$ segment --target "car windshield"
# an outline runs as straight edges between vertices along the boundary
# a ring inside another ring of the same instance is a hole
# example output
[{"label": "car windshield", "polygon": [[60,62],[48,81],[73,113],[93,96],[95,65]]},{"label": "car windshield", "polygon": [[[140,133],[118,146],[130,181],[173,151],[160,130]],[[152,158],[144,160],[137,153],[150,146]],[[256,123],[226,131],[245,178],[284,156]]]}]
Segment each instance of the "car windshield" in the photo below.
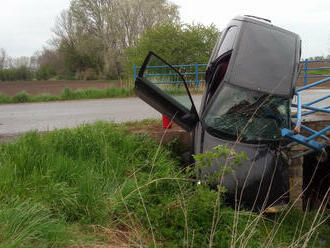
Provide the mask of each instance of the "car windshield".
[{"label": "car windshield", "polygon": [[262,93],[225,85],[207,113],[205,117],[205,124],[210,130],[224,136],[229,136],[233,138],[241,137],[243,142],[249,142],[272,141],[278,140],[282,138],[281,133],[281,128],[289,128],[290,124],[289,114],[290,116],[289,100],[287,99]]}]

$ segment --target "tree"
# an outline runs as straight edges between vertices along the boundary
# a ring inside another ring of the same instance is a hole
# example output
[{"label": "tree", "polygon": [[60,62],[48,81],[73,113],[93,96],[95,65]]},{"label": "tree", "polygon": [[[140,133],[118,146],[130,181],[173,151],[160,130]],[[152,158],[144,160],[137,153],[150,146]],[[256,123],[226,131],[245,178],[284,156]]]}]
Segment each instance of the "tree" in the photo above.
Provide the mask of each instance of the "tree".
[{"label": "tree", "polygon": [[0,50],[0,70],[5,68],[5,65],[7,57],[6,51],[2,48]]},{"label": "tree", "polygon": [[136,41],[137,46],[126,49],[125,54],[125,67],[127,71],[132,72],[133,64],[137,65],[141,65],[145,57],[149,51],[153,51],[163,58],[171,64],[181,64],[204,63],[208,61],[219,34],[218,30],[214,25],[206,26],[200,24],[194,25],[186,25],[168,24],[148,30],[140,39]]},{"label": "tree", "polygon": [[135,41],[148,29],[167,23],[179,22],[178,6],[165,0],[71,0],[70,9],[61,13],[57,20],[53,31],[55,35],[53,39],[52,44],[63,53],[78,72],[91,68],[109,75],[119,75],[122,70],[120,59],[125,49],[135,45]]},{"label": "tree", "polygon": [[15,58],[8,56],[5,50],[4,49],[0,49],[0,81],[7,81],[28,80],[32,80],[34,75],[34,72],[31,67],[31,59],[32,58],[23,56],[21,57]]}]

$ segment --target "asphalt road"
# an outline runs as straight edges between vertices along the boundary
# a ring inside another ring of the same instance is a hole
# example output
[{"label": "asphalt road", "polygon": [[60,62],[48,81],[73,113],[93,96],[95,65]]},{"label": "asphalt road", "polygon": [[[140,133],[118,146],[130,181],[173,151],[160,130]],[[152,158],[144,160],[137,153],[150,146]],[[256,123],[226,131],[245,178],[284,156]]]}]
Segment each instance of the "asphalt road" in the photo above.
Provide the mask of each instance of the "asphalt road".
[{"label": "asphalt road", "polygon": [[[160,114],[138,98],[123,98],[119,99],[108,99],[94,100],[72,101],[58,102],[38,103],[16,104],[8,104],[0,105],[0,136],[7,136],[14,135],[33,130],[44,131],[50,131],[55,129],[70,128],[85,123],[91,123],[100,120],[117,122],[136,121],[151,118],[161,118]],[[318,97],[328,95],[330,90],[311,90],[303,94],[303,102],[308,102]],[[197,95],[193,97],[197,107],[199,106],[202,97]],[[330,105],[330,100],[328,97],[325,106]]]}]

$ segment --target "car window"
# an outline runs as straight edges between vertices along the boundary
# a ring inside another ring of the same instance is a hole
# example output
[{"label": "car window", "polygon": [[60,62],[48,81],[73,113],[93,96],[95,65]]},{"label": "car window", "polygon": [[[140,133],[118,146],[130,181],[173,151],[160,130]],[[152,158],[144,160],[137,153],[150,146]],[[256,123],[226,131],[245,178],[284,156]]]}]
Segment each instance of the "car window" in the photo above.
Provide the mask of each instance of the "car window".
[{"label": "car window", "polygon": [[281,133],[281,128],[289,128],[290,123],[289,120],[290,111],[289,106],[289,100],[284,98],[269,95],[262,93],[225,85],[213,103],[205,118],[205,124],[212,130],[221,134],[227,135],[234,138],[241,136],[243,142],[274,141],[282,138]]},{"label": "car window", "polygon": [[233,27],[229,27],[229,29],[225,30],[222,31],[221,34],[218,39],[216,45],[213,50],[212,53],[212,54],[208,63],[209,65],[220,56],[228,51],[232,49],[235,42],[237,33],[238,31],[238,27],[236,26],[231,26]]},{"label": "car window", "polygon": [[222,55],[232,49],[233,49],[234,44],[236,39],[236,36],[238,31],[238,27],[236,26],[231,26],[227,31],[223,41],[221,45],[217,54],[217,58],[218,57]]},{"label": "car window", "polygon": [[222,82],[225,75],[227,71],[229,63],[231,57],[231,53],[229,53],[225,55],[227,56],[223,56],[221,60],[218,61],[218,63],[214,65],[214,68],[210,68],[206,73],[206,81],[209,82],[208,93],[206,101],[207,103],[210,100]]}]

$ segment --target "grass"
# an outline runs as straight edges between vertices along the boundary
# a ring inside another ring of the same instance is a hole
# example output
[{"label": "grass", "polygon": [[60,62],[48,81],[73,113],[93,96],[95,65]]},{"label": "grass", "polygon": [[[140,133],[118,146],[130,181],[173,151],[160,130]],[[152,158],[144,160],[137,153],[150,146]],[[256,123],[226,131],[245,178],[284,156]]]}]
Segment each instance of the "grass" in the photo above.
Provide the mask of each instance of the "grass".
[{"label": "grass", "polygon": [[41,102],[58,101],[69,100],[92,99],[110,98],[121,97],[128,97],[134,95],[133,89],[129,88],[123,88],[111,87],[103,90],[92,88],[81,90],[77,90],[73,91],[66,87],[60,95],[52,95],[48,94],[36,95],[30,95],[24,92],[19,93],[12,97],[6,96],[0,93],[0,103],[16,103],[37,102]]},{"label": "grass", "polygon": [[[217,193],[205,185],[196,186],[191,176],[186,174],[173,154],[168,148],[172,145],[160,146],[147,136],[127,134],[126,129],[154,124],[153,120],[142,123],[115,124],[99,123],[91,125],[84,125],[74,129],[59,130],[42,135],[32,132],[23,136],[16,141],[0,145],[0,247],[91,247],[111,245],[116,246],[130,245],[134,247],[208,247]],[[297,240],[310,232],[315,215],[321,221],[326,221],[327,213],[316,215],[312,213],[306,215],[299,211],[290,211],[287,215],[263,216],[245,211],[236,212],[220,203],[218,207],[219,219],[214,235],[213,247],[293,247],[294,240],[298,242],[296,247],[301,247],[305,239]],[[329,225],[323,223],[312,235],[307,247],[325,247],[330,244]],[[235,237],[237,245],[233,246],[233,229],[237,230]],[[279,226],[279,231],[273,231]]]},{"label": "grass", "polygon": [[[321,70],[308,70],[308,75],[330,75],[330,69],[323,69]],[[304,70],[302,70],[301,73],[301,75],[304,75]]]},{"label": "grass", "polygon": [[[39,95],[30,95],[23,91],[24,92],[19,93],[12,97],[4,95],[0,93],[0,104],[16,103],[41,102],[59,101],[72,100],[93,99],[112,98],[121,98],[126,97],[135,96],[133,88],[121,87],[111,87],[103,90],[94,88],[84,89],[77,90],[73,91],[68,88],[65,88],[60,95],[43,94]],[[170,95],[179,95],[186,94],[186,90],[183,88],[169,88],[163,90]],[[202,93],[202,90],[191,89],[190,91],[192,94],[197,93]]]}]

